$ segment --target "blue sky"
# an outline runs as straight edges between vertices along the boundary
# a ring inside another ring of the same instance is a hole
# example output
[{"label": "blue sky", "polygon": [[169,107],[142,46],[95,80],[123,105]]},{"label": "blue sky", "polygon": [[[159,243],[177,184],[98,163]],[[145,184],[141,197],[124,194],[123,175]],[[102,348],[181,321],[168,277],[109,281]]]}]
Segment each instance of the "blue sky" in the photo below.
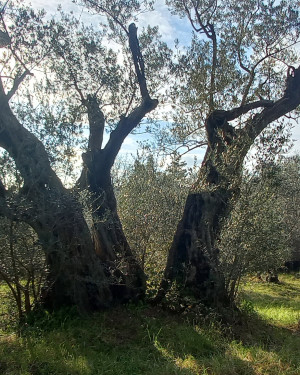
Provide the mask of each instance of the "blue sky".
[{"label": "blue sky", "polygon": [[[158,25],[163,38],[170,46],[174,46],[174,40],[177,38],[184,44],[189,42],[191,33],[191,29],[187,21],[173,15],[169,12],[164,0],[157,0],[156,3],[154,12],[150,12],[140,15],[137,24],[138,28],[149,25],[154,26]],[[44,8],[48,14],[55,14],[57,10],[58,5],[61,4],[64,11],[72,11],[76,14],[80,15],[83,22],[92,23],[96,26],[97,24],[97,17],[91,15],[86,11],[72,3],[72,0],[31,0],[30,2],[35,9],[40,8],[38,9]],[[135,154],[139,137],[130,135],[124,142],[121,152]],[[295,123],[292,133],[292,138],[295,142],[291,153],[300,152],[300,124]],[[203,150],[196,150],[198,151],[193,151],[184,157],[188,164],[193,163],[194,157],[197,156],[200,161],[203,156],[204,152]]]}]

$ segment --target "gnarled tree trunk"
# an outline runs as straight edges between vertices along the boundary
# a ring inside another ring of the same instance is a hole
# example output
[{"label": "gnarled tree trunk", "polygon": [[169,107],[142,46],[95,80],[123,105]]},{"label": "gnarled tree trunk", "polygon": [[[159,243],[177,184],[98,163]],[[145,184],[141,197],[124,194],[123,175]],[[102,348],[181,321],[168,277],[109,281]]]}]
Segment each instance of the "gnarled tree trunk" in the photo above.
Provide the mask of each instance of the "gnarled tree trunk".
[{"label": "gnarled tree trunk", "polygon": [[31,224],[37,233],[45,252],[48,270],[47,273],[47,281],[41,297],[41,301],[44,306],[50,309],[56,309],[62,306],[76,306],[82,311],[92,311],[107,307],[114,303],[111,287],[112,281],[110,277],[105,271],[105,266],[95,252],[94,246],[89,229],[82,214],[82,208],[74,198],[71,193],[67,193],[58,197],[54,201],[49,199],[47,201],[48,208],[44,207],[38,209]]},{"label": "gnarled tree trunk", "polygon": [[[144,298],[146,287],[146,278],[144,273],[133,254],[125,236],[117,211],[117,205],[109,171],[105,174],[91,173],[87,171],[88,189],[91,194],[92,220],[93,223],[91,229],[93,242],[96,253],[102,261],[105,266],[107,272],[111,277],[112,282],[111,287],[112,294],[115,301],[122,302]],[[98,169],[101,163],[95,163]],[[95,180],[92,176],[98,176]],[[106,170],[103,167],[102,172]]]},{"label": "gnarled tree trunk", "polygon": [[0,114],[0,127],[1,131],[0,146],[6,149],[14,159],[17,167],[24,180],[23,186],[17,196],[13,196],[12,202],[9,194],[2,184],[0,193],[1,203],[1,214],[8,216],[15,220],[20,220],[26,222],[34,228],[43,246],[48,264],[48,284],[42,299],[49,308],[58,308],[64,305],[76,305],[82,310],[93,310],[110,304],[112,298],[108,279],[104,272],[103,266],[95,253],[89,230],[82,213],[82,208],[70,191],[65,189],[56,175],[51,168],[46,152],[40,141],[20,124],[10,109],[4,95],[1,95],[0,102],[2,110]]},{"label": "gnarled tree trunk", "polygon": [[[297,107],[300,102],[300,68],[294,70],[292,75],[288,77],[286,89],[282,98],[274,102],[263,100],[243,105],[230,111],[214,110],[207,119],[206,124],[208,147],[199,175],[198,181],[188,196],[182,218],[177,228],[169,253],[163,281],[155,301],[161,300],[170,286],[175,280],[183,293],[189,292],[199,299],[208,304],[229,304],[229,297],[226,293],[225,282],[218,265],[218,251],[217,244],[222,227],[222,221],[230,212],[235,200],[239,195],[239,189],[242,166],[245,157],[254,140],[269,124]],[[249,116],[245,126],[238,129],[228,123],[249,111],[263,107],[260,112]]]}]

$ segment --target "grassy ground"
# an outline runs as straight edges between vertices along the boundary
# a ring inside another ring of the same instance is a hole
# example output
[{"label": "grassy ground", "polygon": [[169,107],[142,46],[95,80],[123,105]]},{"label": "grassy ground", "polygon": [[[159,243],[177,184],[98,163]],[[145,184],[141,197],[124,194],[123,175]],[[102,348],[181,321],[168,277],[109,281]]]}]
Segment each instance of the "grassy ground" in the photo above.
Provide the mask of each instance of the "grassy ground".
[{"label": "grassy ground", "polygon": [[280,276],[280,283],[278,284],[256,282],[252,281],[244,284],[243,289],[246,300],[251,301],[255,307],[255,309],[261,317],[271,322],[276,325],[284,327],[289,327],[293,328],[300,320],[300,276],[284,274]]},{"label": "grassy ground", "polygon": [[[211,319],[210,320],[192,315],[180,316],[145,306],[128,306],[81,319],[65,311],[53,316],[46,314],[42,315],[34,326],[27,327],[19,337],[11,331],[12,326],[8,324],[3,328],[0,340],[0,375],[95,375],[99,374],[116,375],[198,375],[256,375],[265,374],[276,375],[283,374],[300,375],[300,332],[297,327],[300,310],[300,280],[294,276],[283,276],[281,285],[272,285],[250,282],[243,286],[242,307],[249,317],[237,320],[230,329]],[[7,315],[2,315],[3,322]],[[258,313],[264,318],[259,319]]]}]

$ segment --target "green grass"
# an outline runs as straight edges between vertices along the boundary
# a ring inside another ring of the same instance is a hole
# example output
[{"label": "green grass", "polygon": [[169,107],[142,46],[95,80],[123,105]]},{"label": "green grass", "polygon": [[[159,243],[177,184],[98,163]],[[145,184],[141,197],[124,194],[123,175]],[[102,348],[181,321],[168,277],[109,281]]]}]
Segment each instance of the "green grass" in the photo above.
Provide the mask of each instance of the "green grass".
[{"label": "green grass", "polygon": [[[15,328],[17,317],[17,312],[16,305],[12,297],[11,296],[9,289],[7,285],[0,282],[0,337],[4,335],[9,332],[12,332]],[[2,375],[1,372],[0,370],[0,375]]]},{"label": "green grass", "polygon": [[279,326],[296,326],[300,319],[300,276],[294,275],[284,274],[280,276],[280,283],[278,284],[258,282],[248,282],[243,285],[244,298],[247,300],[252,302],[255,307],[255,311],[263,318]]},{"label": "green grass", "polygon": [[[0,375],[7,375],[149,375],[260,375],[264,374],[277,375],[300,375],[300,333],[297,329],[297,317],[300,311],[300,280],[293,276],[283,276],[281,285],[268,285],[264,283],[249,283],[244,286],[243,296],[257,313],[243,319],[239,319],[229,328],[215,321],[193,316],[178,316],[169,312],[146,306],[133,306],[121,307],[89,317],[77,317],[71,312],[64,311],[54,316],[47,314],[41,315],[34,326],[27,327],[20,336],[12,332],[12,326],[4,327],[0,339]],[[256,315],[261,313],[263,320]]]}]

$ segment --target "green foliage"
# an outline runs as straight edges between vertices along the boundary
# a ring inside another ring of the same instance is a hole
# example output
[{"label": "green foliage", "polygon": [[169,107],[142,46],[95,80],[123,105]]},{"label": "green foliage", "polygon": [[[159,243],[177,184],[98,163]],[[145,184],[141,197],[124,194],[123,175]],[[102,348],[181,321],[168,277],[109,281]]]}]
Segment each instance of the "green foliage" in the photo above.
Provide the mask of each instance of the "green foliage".
[{"label": "green foliage", "polygon": [[152,155],[144,155],[144,157],[138,157],[134,162],[132,166],[127,166],[123,174],[115,183],[117,194],[118,208],[123,227],[128,240],[142,267],[148,276],[148,292],[152,294],[160,281],[165,266],[167,254],[178,222],[182,213],[183,207],[191,180],[188,176],[184,165],[175,161],[163,168],[158,161]]},{"label": "green foliage", "polygon": [[240,310],[249,316],[254,314],[255,312],[254,304],[251,301],[247,300],[242,300],[239,305]]},{"label": "green foliage", "polygon": [[[220,244],[220,256],[221,268],[224,272],[228,292],[231,298],[235,297],[239,284],[240,279],[243,275],[251,273],[261,273],[271,271],[275,271],[285,263],[290,257],[290,251],[291,241],[289,224],[286,219],[287,214],[284,195],[282,194],[284,187],[284,181],[280,176],[281,165],[266,165],[256,174],[245,176],[241,188],[240,197],[224,227],[222,232]],[[290,192],[285,192],[286,196]]]},{"label": "green foliage", "polygon": [[[88,98],[94,98],[102,114],[107,133],[114,129],[122,116],[126,116],[141,102],[140,91],[128,43],[128,24],[134,21],[138,14],[151,10],[153,1],[84,1],[85,5],[99,21],[99,28],[84,24],[72,14],[65,14],[61,7],[53,19],[45,18],[44,12],[36,12],[19,1],[6,3],[1,18],[1,28],[5,28],[12,41],[6,49],[1,49],[0,62],[2,68],[1,73],[4,89],[12,95],[10,103],[13,110],[22,124],[42,141],[48,154],[52,166],[64,183],[69,185],[76,180],[81,161],[79,154],[88,149]],[[142,51],[149,93],[158,96],[166,81],[167,65],[172,52],[162,40],[158,28],[149,26],[139,30],[140,45]],[[25,77],[21,77],[25,69]]]},{"label": "green foliage", "polygon": [[67,328],[69,324],[75,324],[77,318],[79,318],[78,311],[73,307],[66,307],[54,312],[50,312],[47,310],[38,308],[26,315],[25,319],[22,321],[21,330],[21,334],[25,336],[41,336],[44,332]]},{"label": "green foliage", "polygon": [[7,284],[11,294],[11,302],[17,306],[18,316],[21,319],[25,313],[28,314],[37,301],[40,295],[41,288],[45,280],[46,272],[45,257],[36,235],[32,228],[21,222],[14,222],[1,217],[0,226],[0,279]]},{"label": "green foliage", "polygon": [[282,160],[280,167],[280,178],[282,182],[280,188],[280,194],[283,199],[283,204],[285,208],[285,220],[289,229],[289,233],[291,244],[292,254],[289,260],[300,261],[300,252],[299,248],[300,236],[299,237],[300,229],[300,214],[299,210],[300,204],[300,158],[298,154],[293,157],[288,158]]}]

